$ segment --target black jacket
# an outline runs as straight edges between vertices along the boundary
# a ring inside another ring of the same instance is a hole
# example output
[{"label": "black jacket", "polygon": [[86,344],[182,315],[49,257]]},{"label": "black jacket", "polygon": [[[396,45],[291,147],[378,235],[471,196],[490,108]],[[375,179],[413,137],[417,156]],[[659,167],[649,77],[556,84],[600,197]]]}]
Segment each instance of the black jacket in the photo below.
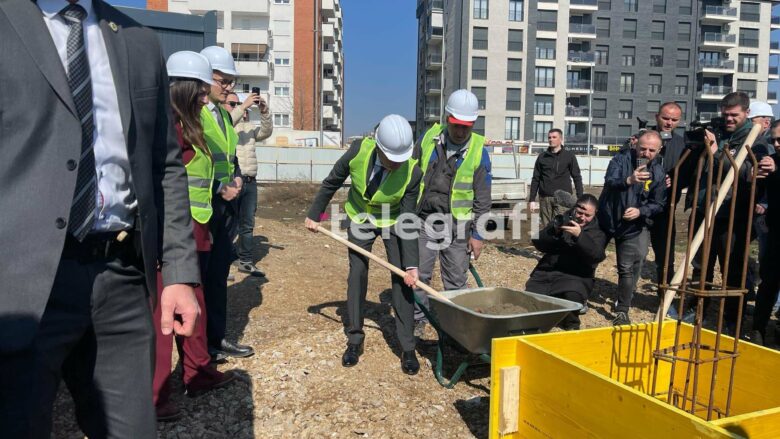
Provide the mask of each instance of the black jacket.
[{"label": "black jacket", "polygon": [[[598,216],[601,227],[610,237],[628,237],[639,234],[644,226],[652,226],[652,218],[663,211],[666,197],[665,173],[661,164],[655,159],[648,164],[648,170],[651,174],[650,182],[643,184],[634,184],[628,187],[626,180],[635,171],[636,153],[634,149],[628,149],[620,152],[610,160],[606,174],[604,188],[599,199],[599,207]],[[640,211],[640,217],[631,221],[625,221],[621,218],[628,207],[637,207]]]},{"label": "black jacket", "polygon": [[578,292],[587,298],[593,288],[596,267],[606,258],[605,250],[607,238],[599,225],[596,217],[584,227],[579,237],[575,238],[567,233],[557,233],[552,223],[547,225],[532,242],[536,248],[544,254],[529,278],[526,287],[528,291],[544,294],[555,295],[570,291]]},{"label": "black jacket", "polygon": [[[307,217],[319,223],[321,214],[324,213],[334,194],[339,190],[350,173],[349,163],[358,153],[361,146],[362,138],[353,142],[349,149],[343,154],[335,164],[328,176],[324,180],[308,212]],[[412,170],[412,176],[400,204],[400,214],[408,213],[415,214],[422,173],[417,165]],[[401,254],[402,268],[419,266],[418,243],[417,239],[404,239],[401,244]],[[371,164],[376,160],[376,149],[370,159]],[[371,173],[372,165],[367,172]],[[370,175],[366,175],[367,182]]]},{"label": "black jacket", "polygon": [[535,164],[528,201],[532,202],[536,200],[537,193],[541,196],[548,197],[553,196],[556,190],[563,190],[572,194],[572,188],[571,181],[574,182],[575,190],[577,197],[581,196],[583,193],[582,179],[577,159],[574,153],[562,147],[558,153],[553,153],[548,150],[546,150],[538,156]]}]

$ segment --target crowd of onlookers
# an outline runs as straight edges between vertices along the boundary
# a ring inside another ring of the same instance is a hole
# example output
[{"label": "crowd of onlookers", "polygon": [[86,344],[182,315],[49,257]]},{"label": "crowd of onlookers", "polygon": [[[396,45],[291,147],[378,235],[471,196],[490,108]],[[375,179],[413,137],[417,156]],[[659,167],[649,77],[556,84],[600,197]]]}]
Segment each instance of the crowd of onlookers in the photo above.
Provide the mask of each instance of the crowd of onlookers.
[{"label": "crowd of onlookers", "polygon": [[[675,272],[675,245],[678,235],[674,213],[681,202],[688,226],[681,233],[695,232],[705,221],[705,205],[716,200],[720,184],[732,165],[729,157],[737,157],[754,125],[761,125],[759,137],[749,146],[757,162],[756,170],[749,156],[735,173],[736,191],[730,186],[719,189],[727,192],[722,205],[714,214],[711,229],[711,244],[707,255],[700,249],[693,258],[687,288],[697,290],[703,277],[705,283],[702,289],[713,288],[715,261],[721,268],[721,281],[731,290],[743,287],[748,291],[746,300],[755,300],[755,306],[741,308],[754,316],[752,328],[736,328],[741,321],[739,299],[733,296],[724,300],[724,332],[735,335],[739,329],[742,337],[758,344],[764,344],[767,326],[778,295],[778,276],[770,261],[777,256],[780,231],[780,180],[776,171],[780,141],[780,122],[773,121],[772,107],[763,102],[751,101],[746,94],[734,91],[720,101],[721,117],[681,134],[682,110],[675,102],[668,102],[660,106],[653,129],[641,129],[609,163],[600,197],[583,194],[579,169],[561,143],[559,129],[550,130],[549,148],[537,158],[530,197],[532,209],[537,193],[541,199],[543,229],[533,243],[544,255],[525,286],[530,291],[556,295],[582,303],[587,310],[587,299],[593,290],[596,267],[605,259],[605,246],[613,238],[616,251],[618,281],[613,324],[630,324],[631,303],[649,248],[653,247],[656,268],[655,279],[660,297]],[[696,300],[689,295],[687,301],[670,307],[669,316],[694,323]],[[759,276],[746,270],[745,249],[755,239],[758,243]],[[568,316],[561,325],[566,329],[578,329],[580,324],[577,316]],[[715,323],[707,313],[717,312],[706,298],[703,324]],[[571,193],[571,179],[575,185],[577,194],[568,205],[561,192]],[[707,162],[705,147],[713,154],[712,164]],[[702,154],[705,158],[699,171],[697,167]],[[755,186],[755,198],[751,198],[751,186]],[[677,254],[686,249],[679,246]]]}]

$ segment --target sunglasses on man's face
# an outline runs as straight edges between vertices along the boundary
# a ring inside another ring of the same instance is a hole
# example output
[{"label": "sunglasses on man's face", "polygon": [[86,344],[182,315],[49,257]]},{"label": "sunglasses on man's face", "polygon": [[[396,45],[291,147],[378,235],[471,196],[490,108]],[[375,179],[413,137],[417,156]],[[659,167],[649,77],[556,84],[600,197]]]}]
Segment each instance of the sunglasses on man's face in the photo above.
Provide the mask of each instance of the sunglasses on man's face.
[{"label": "sunglasses on man's face", "polygon": [[232,108],[235,108],[236,106],[241,104],[240,102],[230,101],[228,101],[227,104],[228,105]]},{"label": "sunglasses on man's face", "polygon": [[780,137],[775,137],[770,139],[771,143],[780,143]]}]

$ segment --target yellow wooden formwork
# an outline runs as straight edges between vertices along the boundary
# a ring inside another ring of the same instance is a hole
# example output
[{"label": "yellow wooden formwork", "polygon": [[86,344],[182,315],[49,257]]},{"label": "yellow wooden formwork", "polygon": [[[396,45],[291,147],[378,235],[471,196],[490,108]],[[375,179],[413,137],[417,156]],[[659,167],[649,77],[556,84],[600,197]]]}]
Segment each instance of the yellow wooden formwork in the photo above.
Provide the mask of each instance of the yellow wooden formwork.
[{"label": "yellow wooden formwork", "polygon": [[[747,343],[740,343],[735,371],[730,417],[709,421],[678,409],[666,403],[665,395],[668,391],[671,371],[671,363],[660,361],[656,388],[657,397],[649,396],[652,386],[657,323],[496,339],[492,342],[491,364],[490,438],[734,438],[767,439],[780,437],[780,386],[776,383],[780,368],[780,353]],[[506,376],[513,366],[519,367],[519,401],[516,407],[501,407],[500,401],[514,401],[501,393],[501,375]],[[714,395],[716,405],[725,406],[731,361],[720,361]],[[707,398],[712,371],[711,366],[700,367],[697,397]],[[674,345],[675,322],[666,321],[662,335],[662,348]],[[687,366],[679,361],[675,371],[675,389],[682,392]],[[505,417],[517,413],[517,433],[506,429]],[[683,324],[680,341],[690,340],[692,327]],[[702,336],[704,344],[714,344],[714,334],[706,330]],[[730,347],[734,340],[724,336],[721,342]]]}]

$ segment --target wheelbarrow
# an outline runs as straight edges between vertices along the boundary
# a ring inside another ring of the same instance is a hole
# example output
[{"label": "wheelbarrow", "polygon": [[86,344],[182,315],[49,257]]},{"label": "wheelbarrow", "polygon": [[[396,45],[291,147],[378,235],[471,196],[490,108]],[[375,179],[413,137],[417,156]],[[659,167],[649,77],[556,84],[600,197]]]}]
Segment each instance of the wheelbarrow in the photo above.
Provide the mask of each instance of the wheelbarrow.
[{"label": "wheelbarrow", "polygon": [[[459,380],[468,367],[480,364],[489,364],[492,338],[542,333],[549,331],[570,312],[580,312],[581,304],[563,299],[500,287],[484,287],[476,270],[470,264],[470,270],[475,278],[478,288],[439,292],[419,281],[416,286],[426,292],[430,299],[430,308],[423,306],[414,298],[438,335],[437,356],[434,373],[438,382],[446,388],[452,388]],[[397,275],[404,277],[406,273],[397,267],[324,228],[319,226],[317,230],[385,267]],[[461,362],[451,377],[445,377],[443,371],[444,348],[448,345],[467,355],[467,359]],[[488,314],[483,311],[505,303],[522,308],[525,312],[504,315]]]}]

